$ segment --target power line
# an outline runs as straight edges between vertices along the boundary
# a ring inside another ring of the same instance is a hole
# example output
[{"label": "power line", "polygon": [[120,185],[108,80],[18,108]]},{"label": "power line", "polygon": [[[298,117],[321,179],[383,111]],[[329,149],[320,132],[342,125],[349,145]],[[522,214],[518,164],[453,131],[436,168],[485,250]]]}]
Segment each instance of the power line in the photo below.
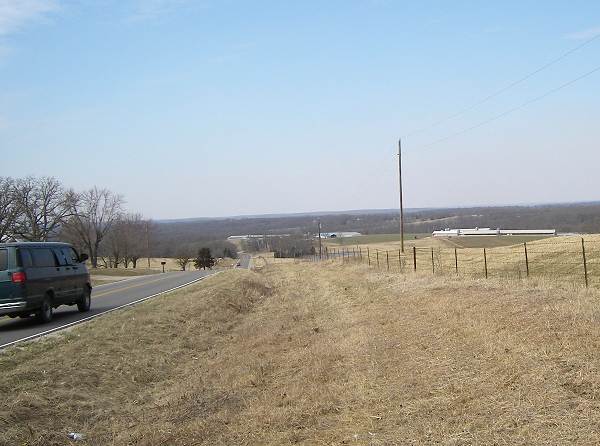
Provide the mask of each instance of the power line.
[{"label": "power line", "polygon": [[407,137],[415,134],[424,132],[441,124],[447,121],[458,117],[511,89],[527,80],[542,71],[564,59],[573,53],[594,41],[600,37],[600,32],[594,36],[573,48],[562,54],[558,57],[545,64],[519,79],[498,90],[491,94],[453,114],[437,121],[428,126],[413,131],[406,135]]},{"label": "power line", "polygon": [[527,101],[519,105],[472,126],[454,133],[425,145],[419,147],[422,149],[427,148],[457,136],[461,135],[470,131],[476,129],[505,116],[521,109],[550,95],[565,88],[578,81],[600,71],[600,66],[582,75],[546,92],[543,94]]}]

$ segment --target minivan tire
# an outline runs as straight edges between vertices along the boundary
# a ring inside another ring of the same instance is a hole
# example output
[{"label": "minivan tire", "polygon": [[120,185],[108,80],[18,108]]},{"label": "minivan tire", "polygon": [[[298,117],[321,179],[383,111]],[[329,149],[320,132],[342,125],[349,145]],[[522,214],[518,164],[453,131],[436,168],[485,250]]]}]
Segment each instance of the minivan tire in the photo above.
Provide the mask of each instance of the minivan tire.
[{"label": "minivan tire", "polygon": [[91,304],[91,291],[90,289],[87,285],[84,289],[83,294],[81,298],[77,303],[78,310],[81,312],[86,312],[90,310]]},{"label": "minivan tire", "polygon": [[47,323],[51,321],[53,317],[53,309],[51,297],[48,295],[46,295],[43,300],[41,306],[36,315],[38,320],[43,323]]}]

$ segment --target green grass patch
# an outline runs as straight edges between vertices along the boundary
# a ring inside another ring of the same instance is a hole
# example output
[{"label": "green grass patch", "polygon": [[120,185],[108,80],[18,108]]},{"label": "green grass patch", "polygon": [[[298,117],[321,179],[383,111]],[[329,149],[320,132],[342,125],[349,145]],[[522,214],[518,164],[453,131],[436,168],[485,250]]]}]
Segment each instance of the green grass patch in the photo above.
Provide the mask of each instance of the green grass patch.
[{"label": "green grass patch", "polygon": [[[339,245],[351,245],[362,244],[383,243],[400,241],[400,234],[371,234],[369,235],[362,235],[353,237],[341,238],[330,238],[326,239],[328,243]],[[410,234],[405,234],[405,240],[421,239],[432,235],[428,233],[412,233]]]},{"label": "green grass patch", "polygon": [[469,236],[455,237],[444,239],[438,239],[449,247],[466,248],[488,248],[508,246],[531,242],[548,238],[547,236],[507,236]]}]

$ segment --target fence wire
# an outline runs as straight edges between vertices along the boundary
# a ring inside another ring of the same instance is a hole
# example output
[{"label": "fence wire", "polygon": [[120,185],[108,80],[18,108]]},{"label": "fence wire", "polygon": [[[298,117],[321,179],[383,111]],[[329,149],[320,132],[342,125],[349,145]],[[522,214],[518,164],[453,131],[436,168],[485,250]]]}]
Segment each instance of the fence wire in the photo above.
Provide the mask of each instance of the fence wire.
[{"label": "fence wire", "polygon": [[558,241],[539,241],[504,247],[476,248],[410,247],[403,253],[399,250],[382,250],[366,247],[323,248],[321,255],[317,254],[310,260],[338,260],[342,262],[360,262],[381,270],[402,273],[427,271],[435,275],[454,275],[477,278],[490,278],[519,279],[534,278],[556,280],[589,286],[600,286],[600,240],[571,239]]}]

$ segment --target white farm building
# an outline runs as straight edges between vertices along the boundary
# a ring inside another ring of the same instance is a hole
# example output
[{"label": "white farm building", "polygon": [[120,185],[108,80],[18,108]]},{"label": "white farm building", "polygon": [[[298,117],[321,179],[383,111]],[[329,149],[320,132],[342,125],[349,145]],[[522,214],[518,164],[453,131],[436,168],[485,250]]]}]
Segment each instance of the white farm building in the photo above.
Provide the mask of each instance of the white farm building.
[{"label": "white farm building", "polygon": [[552,236],[556,235],[556,229],[550,229],[527,230],[507,229],[476,228],[462,229],[452,229],[448,228],[443,230],[433,231],[432,236],[435,237],[450,237],[473,236],[501,236],[505,235],[512,236]]}]

